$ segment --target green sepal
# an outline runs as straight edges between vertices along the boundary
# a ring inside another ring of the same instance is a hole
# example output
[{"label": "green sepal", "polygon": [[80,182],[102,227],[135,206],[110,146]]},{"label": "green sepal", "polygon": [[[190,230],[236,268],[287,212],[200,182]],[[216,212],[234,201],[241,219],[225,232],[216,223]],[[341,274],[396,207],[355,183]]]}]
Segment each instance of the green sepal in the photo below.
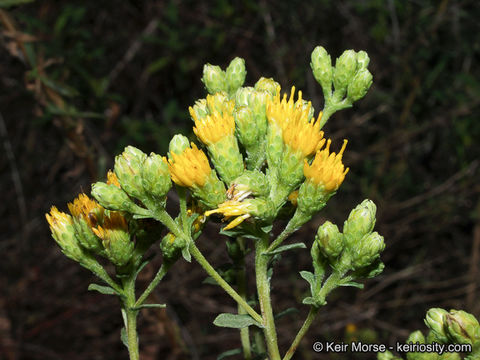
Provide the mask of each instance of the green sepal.
[{"label": "green sepal", "polygon": [[114,289],[109,286],[105,286],[93,283],[89,285],[87,290],[90,291],[96,291],[102,294],[107,295],[115,295],[122,296],[124,295],[118,292]]},{"label": "green sepal", "polygon": [[264,326],[255,320],[248,314],[240,314],[222,313],[217,316],[214,321],[213,324],[219,327],[235,328],[239,329],[254,325],[260,328],[264,328]]},{"label": "green sepal", "polygon": [[272,251],[263,253],[262,255],[268,256],[275,255],[281,253],[285,251],[296,249],[304,249],[308,247],[302,242],[298,243],[295,243],[281,246],[276,249]]}]

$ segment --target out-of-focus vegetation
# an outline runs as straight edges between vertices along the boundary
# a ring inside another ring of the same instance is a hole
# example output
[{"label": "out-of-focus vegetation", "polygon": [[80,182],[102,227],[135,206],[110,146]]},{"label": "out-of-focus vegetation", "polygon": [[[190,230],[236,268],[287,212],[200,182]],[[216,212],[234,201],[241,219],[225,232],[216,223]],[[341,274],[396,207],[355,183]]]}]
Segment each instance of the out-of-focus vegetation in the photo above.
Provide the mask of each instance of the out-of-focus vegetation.
[{"label": "out-of-focus vegetation", "polygon": [[[246,59],[247,84],[253,84],[261,75],[274,77],[287,90],[293,83],[320,110],[321,90],[310,73],[309,56],[315,45],[322,45],[336,57],[346,48],[368,51],[375,82],[366,98],[353,108],[334,115],[324,130],[335,139],[349,138],[345,162],[351,169],[339,194],[331,200],[333,210],[312,222],[308,236],[327,218],[340,222],[354,205],[368,196],[379,205],[379,230],[386,238],[385,273],[362,292],[344,291],[333,299],[304,342],[298,359],[322,358],[311,350],[312,340],[354,338],[388,342],[403,341],[412,329],[419,328],[424,312],[431,307],[462,308],[478,317],[480,242],[480,145],[480,43],[478,37],[480,8],[475,0],[399,0],[239,1],[42,1],[0,2],[0,132],[4,156],[0,156],[2,197],[1,230],[0,359],[52,359],[119,358],[124,355],[111,300],[84,291],[89,275],[61,256],[50,238],[43,215],[51,203],[63,204],[111,168],[114,155],[129,143],[147,152],[165,153],[171,135],[191,128],[187,108],[206,93],[200,80],[205,62],[225,66],[235,55]],[[182,263],[156,293],[160,302],[168,302],[167,310],[150,310],[140,323],[144,359],[212,358],[239,343],[237,332],[220,332],[211,325],[221,291],[214,287],[195,288],[205,277],[195,265]],[[308,267],[308,254],[291,254],[290,266],[280,266],[274,306],[280,310],[292,296],[301,299],[306,289],[297,272]],[[226,261],[222,239],[207,236],[199,243],[216,265]],[[300,325],[301,317],[289,316],[279,320],[279,328],[291,339]]]}]

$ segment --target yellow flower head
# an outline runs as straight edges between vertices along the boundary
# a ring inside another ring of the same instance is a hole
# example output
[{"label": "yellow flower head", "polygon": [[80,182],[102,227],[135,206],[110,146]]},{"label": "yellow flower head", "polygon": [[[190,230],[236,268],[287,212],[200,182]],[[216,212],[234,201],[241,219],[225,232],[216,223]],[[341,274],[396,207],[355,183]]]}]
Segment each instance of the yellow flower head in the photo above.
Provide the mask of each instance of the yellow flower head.
[{"label": "yellow flower head", "polygon": [[52,233],[59,237],[63,233],[67,231],[67,227],[73,225],[73,221],[71,216],[65,213],[60,211],[54,206],[51,207],[50,213],[45,215],[50,227]]},{"label": "yellow flower head", "polygon": [[297,189],[289,194],[288,199],[291,203],[292,205],[296,207],[297,205],[297,201],[299,192]]},{"label": "yellow flower head", "polygon": [[107,173],[107,184],[111,185],[115,185],[116,187],[121,188],[119,181],[116,175],[113,171],[109,170]]},{"label": "yellow flower head", "polygon": [[195,134],[202,142],[208,146],[217,142],[227,136],[234,134],[235,126],[234,118],[231,112],[223,112],[223,114],[215,110],[211,114],[201,118],[196,115],[193,109],[190,106],[189,110],[192,117],[195,121],[195,126],[193,130]]},{"label": "yellow flower head", "polygon": [[298,91],[298,99],[294,102],[295,87],[292,87],[290,97],[287,101],[287,95],[286,93],[280,101],[280,96],[279,91],[267,105],[267,116],[269,121],[278,124],[282,130],[283,141],[296,151],[300,151],[305,157],[313,154],[324,145],[323,133],[320,129],[321,112],[316,120],[308,121],[311,108],[311,103],[309,102],[305,105],[302,98],[302,92]]},{"label": "yellow flower head", "polygon": [[318,185],[324,186],[326,191],[336,191],[343,181],[350,168],[344,169],[344,165],[342,162],[342,157],[347,144],[347,140],[345,140],[339,153],[335,154],[334,152],[330,153],[330,148],[331,140],[329,139],[326,146],[323,150],[318,150],[311,165],[305,159],[304,168],[304,174],[306,179]]},{"label": "yellow flower head", "polygon": [[68,207],[70,212],[72,216],[76,218],[85,220],[89,227],[96,227],[103,217],[104,209],[99,203],[94,200],[89,198],[87,195],[82,193],[78,195],[78,196],[72,203],[68,203]]},{"label": "yellow flower head", "polygon": [[239,225],[241,223],[246,219],[250,217],[250,210],[251,204],[248,202],[243,202],[236,200],[228,200],[223,203],[216,209],[205,212],[205,217],[215,213],[220,213],[227,219],[233,216],[239,216],[229,223],[223,230],[227,230]]},{"label": "yellow flower head", "polygon": [[120,212],[110,211],[108,215],[104,219],[102,226],[99,226],[92,228],[93,232],[100,238],[104,240],[111,238],[110,234],[116,231],[120,231],[128,233],[128,225],[126,220]]},{"label": "yellow flower head", "polygon": [[210,174],[211,170],[208,159],[203,151],[198,149],[196,145],[192,141],[191,148],[187,147],[181,154],[176,154],[171,151],[171,159],[169,159],[169,168],[172,180],[177,184],[184,187],[190,187],[194,186],[201,187],[205,185],[207,178]]},{"label": "yellow flower head", "polygon": [[232,114],[235,106],[235,101],[228,100],[226,93],[217,93],[213,95],[207,95],[206,100],[206,104],[208,109],[211,114],[214,110],[219,112],[222,114],[229,113],[227,114]]}]

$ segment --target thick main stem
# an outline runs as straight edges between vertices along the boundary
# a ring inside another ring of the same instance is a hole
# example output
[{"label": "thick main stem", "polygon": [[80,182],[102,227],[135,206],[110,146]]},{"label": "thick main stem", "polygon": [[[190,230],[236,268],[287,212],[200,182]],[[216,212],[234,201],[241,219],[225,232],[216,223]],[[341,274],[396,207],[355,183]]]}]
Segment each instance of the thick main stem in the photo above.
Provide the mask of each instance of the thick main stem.
[{"label": "thick main stem", "polygon": [[[238,294],[246,301],[246,274],[244,266],[244,260],[242,259],[239,263],[239,268],[237,271]],[[240,334],[242,347],[245,360],[251,360],[251,346],[249,332],[249,327],[244,328],[240,329]],[[246,310],[238,303],[238,314],[246,314]]]},{"label": "thick main stem", "polygon": [[301,328],[297,334],[295,338],[290,347],[286,353],[283,359],[284,360],[288,360],[292,357],[299,345],[301,340],[303,338],[313,322],[318,312],[319,308],[317,307],[311,307],[311,308],[307,317]]},{"label": "thick main stem", "polygon": [[126,316],[126,325],[125,323],[126,331],[128,348],[130,360],[139,360],[139,348],[137,330],[136,330],[138,310],[133,309],[135,305],[135,277],[131,276],[125,280],[124,285],[124,289],[126,298],[124,302],[124,309]]},{"label": "thick main stem", "polygon": [[276,330],[270,296],[270,284],[268,278],[268,262],[270,257],[263,255],[268,247],[268,237],[265,237],[256,241],[256,246],[255,265],[257,289],[263,321],[264,331],[265,340],[270,360],[279,360],[281,359],[278,347]]},{"label": "thick main stem", "polygon": [[218,274],[218,273],[210,264],[205,258],[198,248],[196,247],[195,243],[191,242],[190,245],[190,253],[196,260],[213,279],[249,314],[253,318],[258,322],[262,324],[263,320],[262,318],[229,284]]}]

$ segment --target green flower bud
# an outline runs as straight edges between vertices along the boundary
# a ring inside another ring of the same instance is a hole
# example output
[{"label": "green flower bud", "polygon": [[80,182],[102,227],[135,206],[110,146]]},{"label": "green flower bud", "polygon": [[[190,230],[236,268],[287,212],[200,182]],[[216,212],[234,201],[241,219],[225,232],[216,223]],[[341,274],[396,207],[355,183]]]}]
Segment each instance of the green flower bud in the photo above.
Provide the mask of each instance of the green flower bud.
[{"label": "green flower bud", "polygon": [[337,91],[341,94],[344,94],[347,86],[352,79],[355,74],[357,67],[356,54],[354,50],[346,50],[336,61],[334,72],[334,79],[333,79],[336,93]]},{"label": "green flower bud", "polygon": [[114,171],[123,190],[131,196],[141,200],[145,198],[144,190],[142,184],[141,170],[147,155],[140,150],[132,146],[127,146],[122,154],[116,157],[115,162]]},{"label": "green flower bud", "polygon": [[215,94],[215,93],[227,90],[226,81],[226,75],[224,71],[222,71],[220,67],[208,64],[205,64],[203,70],[203,76],[201,80],[204,83],[207,90],[210,94]]},{"label": "green flower bud", "polygon": [[235,57],[230,63],[226,70],[226,79],[229,91],[232,94],[239,88],[243,85],[246,75],[245,62],[243,58]]},{"label": "green flower bud", "polygon": [[445,315],[445,324],[448,337],[455,343],[466,344],[470,344],[472,345],[476,342],[480,340],[480,326],[478,320],[472,315],[464,311],[460,310],[450,310],[450,313]]},{"label": "green flower bud", "polygon": [[[178,155],[183,153],[185,149],[189,148],[190,147],[190,143],[188,139],[188,138],[183,135],[179,134],[176,134],[171,140],[169,144],[169,153],[173,153],[177,154]],[[171,159],[170,154],[169,154],[169,159],[170,157]]]},{"label": "green flower bud", "polygon": [[343,236],[339,231],[337,226],[328,221],[327,220],[324,224],[319,227],[315,239],[319,245],[320,250],[328,257],[333,258],[337,257],[342,251],[344,246],[343,240]]},{"label": "green flower bud", "polygon": [[[200,99],[196,101],[193,107],[192,107],[194,112],[198,118],[202,119],[204,118],[210,113],[207,104],[207,100],[205,99]],[[192,119],[193,121],[193,116]]]},{"label": "green flower bud", "polygon": [[248,107],[250,103],[250,98],[251,94],[255,91],[253,87],[242,87],[237,90],[237,91],[235,95],[235,103],[237,108],[244,107]]},{"label": "green flower bud", "polygon": [[271,95],[265,91],[254,91],[250,97],[250,107],[253,111],[255,121],[255,125],[258,129],[259,137],[263,137],[266,134],[267,130],[266,103],[271,99]]},{"label": "green flower bud", "polygon": [[272,78],[267,78],[261,77],[257,82],[254,87],[255,87],[255,90],[268,92],[271,96],[275,96],[277,92],[277,89],[281,86]]},{"label": "green flower bud", "polygon": [[164,198],[172,186],[170,176],[168,165],[165,157],[163,157],[154,153],[151,153],[144,162],[141,173],[143,188],[147,193],[155,198],[160,199]]},{"label": "green flower bud", "polygon": [[331,89],[333,77],[333,72],[331,60],[330,56],[324,48],[318,45],[314,50],[311,55],[311,61],[310,65],[315,79],[321,85],[324,92],[327,92],[323,95],[328,98],[331,94]]},{"label": "green flower bud", "polygon": [[367,235],[372,232],[375,224],[376,206],[371,200],[365,199],[362,203],[356,206],[350,213],[348,218],[344,224],[343,232],[346,236],[347,246],[351,247],[352,246],[365,235]]},{"label": "green flower bud", "polygon": [[46,214],[46,218],[49,224],[52,236],[66,256],[74,261],[81,262],[86,255],[80,246],[75,235],[75,230],[72,217],[66,213],[60,212],[54,205],[51,209],[49,214]]},{"label": "green flower bud", "polygon": [[368,67],[370,60],[370,59],[368,55],[365,51],[360,51],[356,54],[357,64],[357,68],[358,70],[362,69],[366,69]]},{"label": "green flower bud", "polygon": [[445,310],[440,308],[432,308],[428,310],[426,315],[425,322],[426,326],[431,329],[431,331],[438,342],[439,341],[445,343],[449,342],[448,341],[446,330],[446,317],[449,313]]},{"label": "green flower bud", "polygon": [[163,258],[166,264],[172,264],[180,258],[183,248],[187,245],[185,239],[176,237],[173,233],[168,233],[162,240],[160,244],[160,250],[161,248]]},{"label": "green flower bud", "polygon": [[363,236],[360,241],[355,242],[354,246],[351,249],[350,253],[352,260],[352,264],[355,269],[363,268],[371,264],[375,260],[379,257],[380,253],[384,250],[385,246],[383,237],[376,232]]},{"label": "green flower bud", "polygon": [[412,332],[407,339],[406,343],[417,343],[424,344],[425,342],[425,338],[421,331],[419,330]]},{"label": "green flower bud", "polygon": [[252,110],[245,106],[237,108],[234,112],[234,117],[236,126],[235,130],[241,143],[246,147],[250,147],[255,145],[258,141],[258,129],[255,125],[254,115]]},{"label": "green flower bud", "polygon": [[245,170],[243,174],[238,177],[232,182],[231,187],[233,193],[231,194],[232,198],[236,198],[240,201],[245,197],[250,195],[259,196],[265,196],[269,194],[270,188],[266,176],[262,172],[258,171]]},{"label": "green flower bud", "polygon": [[108,209],[121,211],[128,212],[134,214],[138,214],[145,215],[149,214],[147,210],[141,208],[134,203],[123,190],[119,188],[114,185],[109,185],[105,183],[101,182],[96,183],[92,184],[92,196],[104,207]]},{"label": "green flower bud", "polygon": [[73,223],[76,233],[76,237],[80,245],[87,250],[92,251],[98,254],[101,254],[103,250],[103,246],[100,240],[93,232],[90,227],[84,219],[80,218],[74,218]]},{"label": "green flower bud", "polygon": [[297,206],[299,210],[306,214],[310,217],[314,214],[321,210],[326,204],[332,195],[333,196],[334,192],[327,191],[322,187],[310,181],[306,181],[300,185],[297,201]]},{"label": "green flower bud", "polygon": [[372,84],[373,80],[372,74],[366,69],[362,69],[357,72],[353,79],[348,85],[347,93],[347,97],[352,103],[364,97]]}]

